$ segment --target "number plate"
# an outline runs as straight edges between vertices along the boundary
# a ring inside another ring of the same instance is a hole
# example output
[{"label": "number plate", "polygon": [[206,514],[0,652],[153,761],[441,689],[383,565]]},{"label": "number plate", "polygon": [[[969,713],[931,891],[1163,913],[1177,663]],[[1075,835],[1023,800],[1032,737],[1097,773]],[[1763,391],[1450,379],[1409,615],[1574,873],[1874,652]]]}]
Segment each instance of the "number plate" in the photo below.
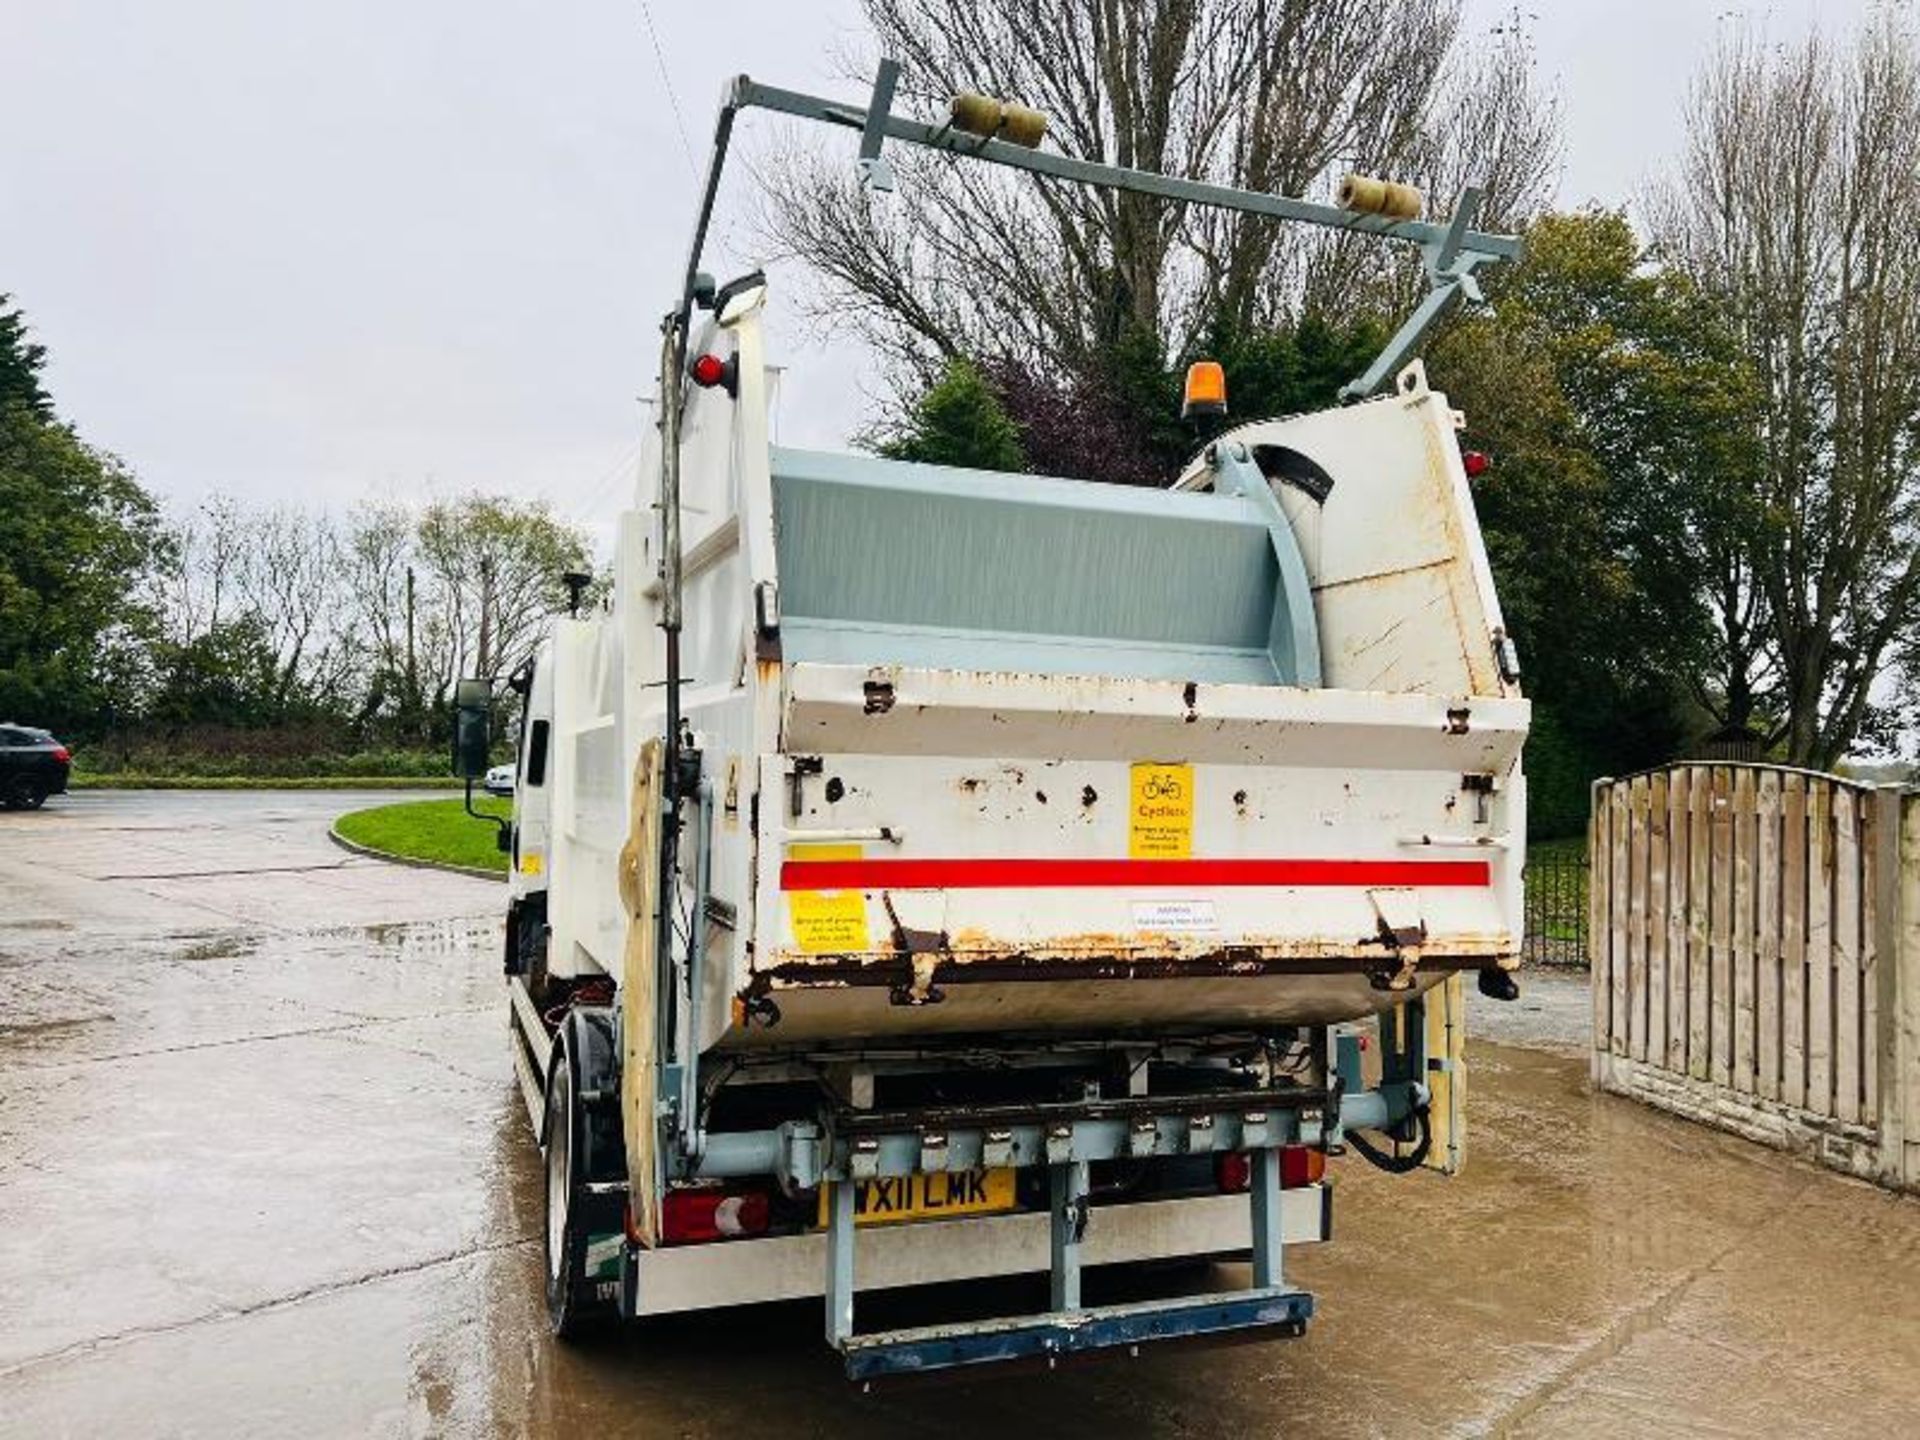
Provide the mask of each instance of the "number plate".
[{"label": "number plate", "polygon": [[[856,1225],[873,1225],[1007,1212],[1016,1208],[1015,1170],[1009,1169],[957,1172],[932,1172],[858,1182],[856,1197]],[[827,1225],[830,1185],[823,1186],[820,1193],[819,1224]]]}]

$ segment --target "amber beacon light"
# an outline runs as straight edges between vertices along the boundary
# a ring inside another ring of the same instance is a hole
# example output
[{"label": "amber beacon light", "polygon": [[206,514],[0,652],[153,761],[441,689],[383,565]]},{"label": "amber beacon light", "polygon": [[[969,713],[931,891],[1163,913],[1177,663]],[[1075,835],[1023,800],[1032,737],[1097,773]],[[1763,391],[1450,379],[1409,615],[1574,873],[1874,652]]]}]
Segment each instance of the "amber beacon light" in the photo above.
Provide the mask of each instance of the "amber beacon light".
[{"label": "amber beacon light", "polygon": [[1223,368],[1218,361],[1202,360],[1189,365],[1186,377],[1181,415],[1182,419],[1224,416],[1227,412],[1226,388]]}]

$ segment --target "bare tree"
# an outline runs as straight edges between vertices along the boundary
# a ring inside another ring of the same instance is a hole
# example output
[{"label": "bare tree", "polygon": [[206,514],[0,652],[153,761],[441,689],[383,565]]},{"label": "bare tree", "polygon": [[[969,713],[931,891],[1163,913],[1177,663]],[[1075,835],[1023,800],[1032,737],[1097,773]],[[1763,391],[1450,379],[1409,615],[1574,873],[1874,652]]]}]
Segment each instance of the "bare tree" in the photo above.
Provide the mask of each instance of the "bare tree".
[{"label": "bare tree", "polygon": [[[1884,11],[1841,53],[1819,37],[1771,51],[1748,33],[1730,39],[1702,73],[1691,100],[1689,149],[1661,200],[1661,229],[1670,254],[1725,306],[1757,371],[1762,411],[1748,503],[1762,521],[1743,553],[1728,554],[1719,605],[1727,640],[1755,681],[1776,687],[1783,719],[1775,738],[1793,762],[1829,768],[1859,741],[1881,735],[1897,678],[1887,671],[1914,646],[1920,585],[1920,231],[1912,224],[1920,198],[1920,59],[1908,24]],[[1752,636],[1764,630],[1767,654],[1756,654]]]},{"label": "bare tree", "polygon": [[409,740],[426,740],[456,678],[508,673],[531,653],[563,599],[562,571],[588,568],[586,539],[541,506],[477,495],[435,503],[420,513],[390,502],[361,505],[347,519],[285,507],[252,511],[225,497],[213,500],[175,528],[160,593],[169,648],[198,684],[245,696],[236,723],[257,725],[310,717],[380,725]]},{"label": "bare tree", "polygon": [[334,522],[329,515],[282,506],[248,516],[242,528],[245,541],[238,568],[239,589],[246,606],[256,618],[275,659],[274,701],[282,714],[303,700],[328,705],[356,686],[361,650],[355,633],[354,616],[342,583],[341,544]]},{"label": "bare tree", "polygon": [[239,608],[239,575],[245,546],[246,514],[231,496],[215,495],[169,526],[171,541],[156,571],[157,607],[163,618],[163,634],[175,647],[186,648],[235,616]]},{"label": "bare tree", "polygon": [[[1460,54],[1460,0],[931,0],[864,0],[880,51],[902,60],[904,101],[937,112],[956,91],[977,90],[1018,98],[1049,113],[1051,144],[1084,158],[1261,190],[1327,196],[1347,169],[1386,171],[1454,189],[1465,177],[1486,181],[1495,217],[1514,221],[1543,204],[1557,159],[1557,118],[1529,84],[1526,42],[1510,24],[1489,57]],[[791,149],[763,167],[769,233],[827,278],[823,313],[848,322],[923,377],[951,355],[1043,354],[1064,372],[1087,374],[1121,342],[1142,337],[1179,354],[1205,325],[1270,326],[1315,306],[1365,306],[1368,284],[1408,277],[1377,249],[1297,232],[1258,217],[1201,212],[1150,196],[1083,189],[932,155],[898,155],[899,190],[880,200],[859,186],[846,166]]]},{"label": "bare tree", "polygon": [[343,579],[370,662],[363,709],[371,713],[391,706],[406,729],[419,725],[424,701],[419,681],[417,640],[418,610],[413,548],[416,519],[405,507],[385,501],[358,505],[348,518],[342,550]]}]

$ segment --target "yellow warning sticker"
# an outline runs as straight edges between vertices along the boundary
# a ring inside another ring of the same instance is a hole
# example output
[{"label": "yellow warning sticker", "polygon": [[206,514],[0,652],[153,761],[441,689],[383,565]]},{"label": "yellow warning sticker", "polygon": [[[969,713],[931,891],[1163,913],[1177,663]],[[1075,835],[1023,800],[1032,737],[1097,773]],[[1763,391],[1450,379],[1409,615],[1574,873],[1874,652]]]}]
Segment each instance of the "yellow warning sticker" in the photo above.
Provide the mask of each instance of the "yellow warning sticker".
[{"label": "yellow warning sticker", "polygon": [[1194,807],[1193,766],[1142,762],[1131,767],[1129,857],[1135,859],[1183,859],[1191,856]]},{"label": "yellow warning sticker", "polygon": [[[856,890],[792,891],[787,893],[789,919],[795,944],[802,950],[812,954],[862,952],[872,949],[865,894]],[[788,859],[807,861],[841,861],[862,859],[863,851],[859,845],[815,845],[792,845],[787,850]]]},{"label": "yellow warning sticker", "polygon": [[522,855],[520,868],[523,875],[530,876],[539,876],[543,870],[543,857],[540,851],[529,850]]}]

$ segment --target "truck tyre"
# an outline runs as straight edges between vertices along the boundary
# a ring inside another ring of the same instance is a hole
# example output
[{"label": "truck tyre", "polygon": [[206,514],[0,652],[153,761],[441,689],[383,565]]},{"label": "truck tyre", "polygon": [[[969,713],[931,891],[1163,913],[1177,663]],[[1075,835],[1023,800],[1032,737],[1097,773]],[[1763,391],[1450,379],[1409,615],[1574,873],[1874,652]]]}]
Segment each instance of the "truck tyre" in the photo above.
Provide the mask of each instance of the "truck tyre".
[{"label": "truck tyre", "polygon": [[597,1238],[604,1244],[609,1230],[617,1238],[623,1230],[622,1205],[588,1190],[592,1158],[588,1119],[581,1101],[574,1047],[563,1041],[556,1049],[547,1086],[544,1239],[547,1307],[552,1334],[563,1339],[573,1338],[616,1314],[617,1280],[589,1273],[589,1252]]}]

